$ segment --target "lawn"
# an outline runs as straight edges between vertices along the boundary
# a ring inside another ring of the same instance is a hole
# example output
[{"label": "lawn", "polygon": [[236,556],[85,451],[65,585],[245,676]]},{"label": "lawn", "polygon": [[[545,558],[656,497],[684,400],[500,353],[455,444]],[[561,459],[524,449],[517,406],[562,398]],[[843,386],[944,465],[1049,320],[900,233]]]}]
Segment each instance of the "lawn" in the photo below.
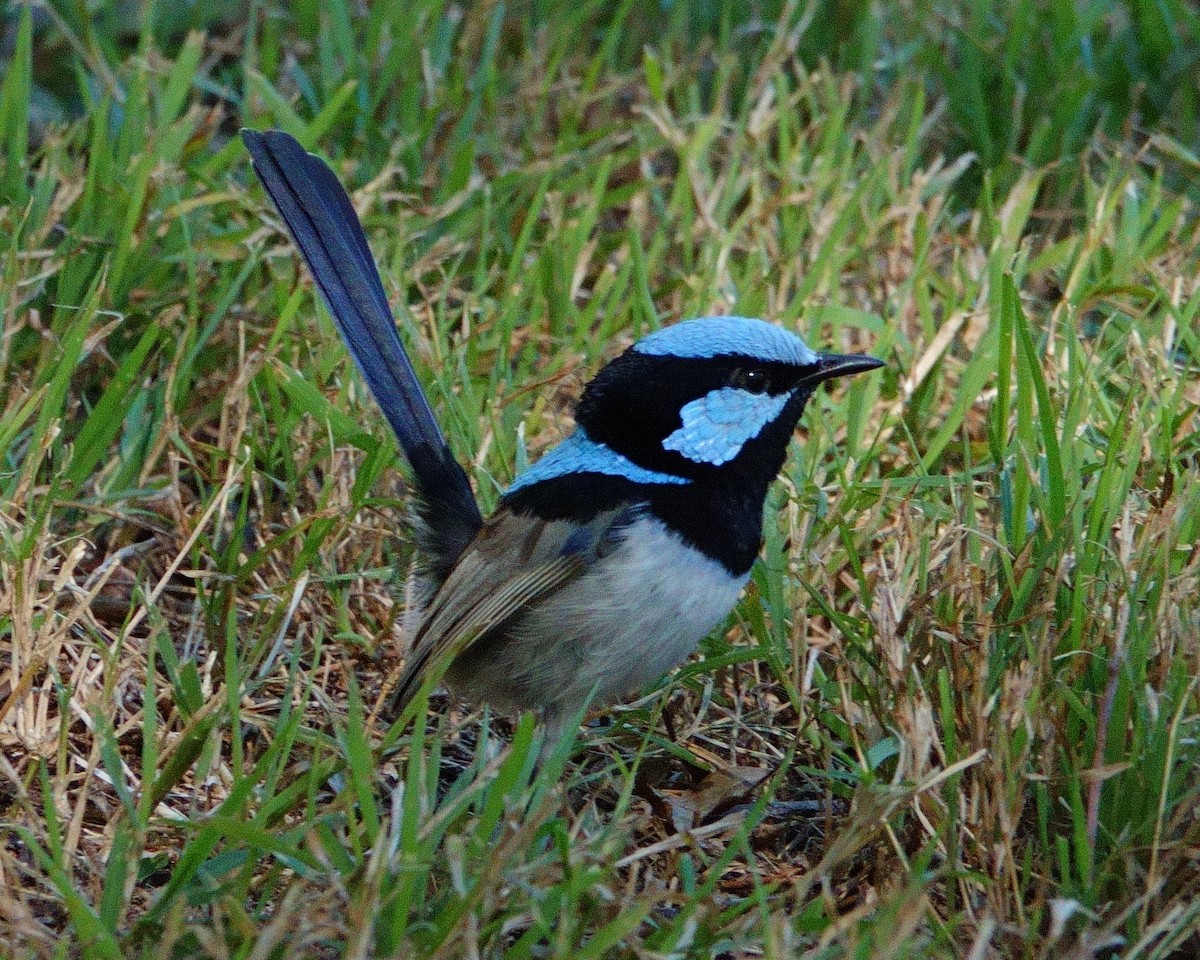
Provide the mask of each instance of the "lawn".
[{"label": "lawn", "polygon": [[[567,0],[252,3],[238,14],[222,3],[45,2],[0,8],[0,954],[16,957],[423,957],[1188,958],[1200,953],[1200,13],[1183,0],[742,3]],[[587,715],[579,741],[538,766],[539,727],[433,694],[427,716],[403,723],[381,709],[403,659],[407,540],[403,462],[259,185],[236,131],[282,127],[335,166],[363,219],[407,346],[486,513],[515,474],[567,433],[581,384],[641,333],[685,317],[730,313],[770,318],[821,348],[878,355],[888,367],[817,394],[769,501],[763,555],[734,614],[683,668],[614,708]]]}]

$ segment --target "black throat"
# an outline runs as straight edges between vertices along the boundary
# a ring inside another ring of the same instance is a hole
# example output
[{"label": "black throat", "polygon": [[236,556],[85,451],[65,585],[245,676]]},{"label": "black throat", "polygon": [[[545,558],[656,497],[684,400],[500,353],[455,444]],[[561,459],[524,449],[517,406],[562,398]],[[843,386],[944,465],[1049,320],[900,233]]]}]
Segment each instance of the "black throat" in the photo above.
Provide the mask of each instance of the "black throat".
[{"label": "black throat", "polygon": [[722,565],[732,576],[743,576],[750,570],[761,546],[764,504],[768,488],[783,466],[789,440],[809,395],[798,392],[781,416],[746,444],[737,458],[720,466],[689,464],[686,472],[671,470],[674,475],[687,477],[687,483],[643,483],[621,476],[596,473],[574,473],[523,486],[504,497],[503,505],[517,513],[529,514],[544,520],[563,520],[587,524],[600,512],[633,504],[644,504],[648,512],[699,552]]}]

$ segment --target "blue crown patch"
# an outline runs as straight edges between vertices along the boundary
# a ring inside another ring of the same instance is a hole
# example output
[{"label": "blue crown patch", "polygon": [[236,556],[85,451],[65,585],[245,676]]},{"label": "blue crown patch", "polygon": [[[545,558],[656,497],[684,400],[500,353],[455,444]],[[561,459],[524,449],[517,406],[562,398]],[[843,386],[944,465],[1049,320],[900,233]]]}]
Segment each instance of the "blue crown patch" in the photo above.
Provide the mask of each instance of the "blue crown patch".
[{"label": "blue crown patch", "polygon": [[781,327],[753,318],[720,316],[688,320],[651,333],[634,344],[633,351],[647,355],[702,359],[731,355],[771,362],[780,362],[805,367],[817,362],[818,356],[799,336]]}]

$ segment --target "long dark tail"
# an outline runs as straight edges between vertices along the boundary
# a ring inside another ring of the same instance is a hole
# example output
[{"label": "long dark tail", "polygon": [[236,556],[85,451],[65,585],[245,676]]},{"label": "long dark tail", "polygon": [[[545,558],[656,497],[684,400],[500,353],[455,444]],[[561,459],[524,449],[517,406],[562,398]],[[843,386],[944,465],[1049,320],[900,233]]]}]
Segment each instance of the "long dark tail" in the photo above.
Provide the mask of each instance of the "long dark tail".
[{"label": "long dark tail", "polygon": [[280,131],[259,132],[245,129],[241,135],[252,156],[254,169],[286,224],[321,293],[352,356],[395,433],[412,468],[420,501],[417,505],[419,547],[424,551],[430,576],[440,583],[483,522],[465,472],[452,455],[400,340],[386,296],[358,217],[336,175],[322,160],[306,151],[292,136]]}]

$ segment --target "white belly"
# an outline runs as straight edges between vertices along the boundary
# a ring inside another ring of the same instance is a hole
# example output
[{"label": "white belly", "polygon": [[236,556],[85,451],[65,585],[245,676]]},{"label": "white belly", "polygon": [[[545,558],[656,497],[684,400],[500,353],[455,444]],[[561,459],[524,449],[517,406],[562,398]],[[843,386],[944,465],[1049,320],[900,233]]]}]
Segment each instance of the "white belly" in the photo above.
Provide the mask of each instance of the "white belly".
[{"label": "white belly", "polygon": [[540,655],[515,657],[505,666],[518,686],[541,693],[541,702],[554,701],[564,710],[573,710],[594,690],[593,705],[600,705],[646,685],[684,660],[707,634],[729,614],[749,576],[732,576],[722,565],[696,552],[653,517],[636,521],[614,552],[597,561],[585,574],[522,619],[506,647],[534,645]]}]

